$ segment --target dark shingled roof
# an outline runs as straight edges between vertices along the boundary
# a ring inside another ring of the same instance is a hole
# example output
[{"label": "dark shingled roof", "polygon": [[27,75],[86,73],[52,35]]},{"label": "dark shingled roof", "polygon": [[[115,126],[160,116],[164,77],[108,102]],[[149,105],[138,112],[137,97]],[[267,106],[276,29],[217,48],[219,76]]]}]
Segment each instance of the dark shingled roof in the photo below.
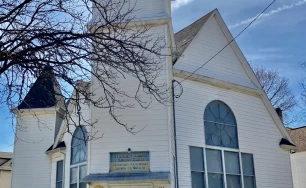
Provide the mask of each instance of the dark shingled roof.
[{"label": "dark shingled roof", "polygon": [[292,139],[295,144],[296,144],[297,148],[296,152],[301,152],[306,151],[306,126],[298,128],[287,128],[287,130]]},{"label": "dark shingled roof", "polygon": [[20,105],[19,104],[18,109],[42,108],[47,108],[55,106],[59,103],[63,103],[64,102],[63,98],[58,95],[61,93],[58,82],[57,81],[54,75],[52,67],[48,66],[46,66],[42,71],[40,75],[35,82]]},{"label": "dark shingled roof", "polygon": [[280,145],[286,145],[291,146],[295,146],[295,145],[291,143],[291,142],[284,138],[282,138],[279,144]]},{"label": "dark shingled roof", "polygon": [[66,148],[66,145],[64,141],[61,142],[53,149],[52,150],[53,146],[52,144],[49,148],[48,148],[46,152],[47,152],[61,148]]},{"label": "dark shingled roof", "polygon": [[190,25],[188,26],[176,33],[174,35],[175,40],[177,49],[176,53],[177,58],[182,55],[182,54],[189,45],[194,38],[203,26],[214,11],[211,11],[211,12],[202,17]]}]

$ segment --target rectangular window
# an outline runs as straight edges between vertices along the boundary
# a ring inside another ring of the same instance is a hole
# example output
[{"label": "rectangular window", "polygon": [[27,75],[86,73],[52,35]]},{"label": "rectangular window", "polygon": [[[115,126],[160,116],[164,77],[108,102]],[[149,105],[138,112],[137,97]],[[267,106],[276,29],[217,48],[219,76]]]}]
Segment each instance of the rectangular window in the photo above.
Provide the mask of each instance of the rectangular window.
[{"label": "rectangular window", "polygon": [[190,147],[190,156],[191,170],[192,188],[205,188],[205,177],[204,162],[203,149],[198,147]]},{"label": "rectangular window", "polygon": [[208,176],[208,186],[210,187],[219,188],[223,188],[224,186],[223,174],[222,155],[221,151],[219,150],[206,149],[207,170]]},{"label": "rectangular window", "polygon": [[241,179],[240,166],[239,153],[235,152],[224,151],[225,164],[226,174],[227,188],[241,188]]},{"label": "rectangular window", "polygon": [[61,161],[57,161],[56,174],[56,188],[63,188],[63,178],[64,172],[63,174],[64,170],[63,172],[64,168],[64,164],[62,159]]},{"label": "rectangular window", "polygon": [[77,188],[78,186],[78,167],[73,167],[75,168],[71,168],[70,175],[70,188]]},{"label": "rectangular window", "polygon": [[254,168],[253,155],[249,154],[242,153],[241,155],[242,161],[243,170],[244,186],[246,188],[254,188],[256,187],[255,174]]},{"label": "rectangular window", "polygon": [[86,188],[86,183],[82,182],[82,179],[86,176],[87,172],[87,165],[83,165],[85,166],[80,166],[79,169],[80,169],[79,172],[79,180],[80,184],[79,182],[79,188]]},{"label": "rectangular window", "polygon": [[240,153],[239,151],[230,151],[222,149],[212,149],[196,147],[190,147],[190,156],[191,174],[192,188],[204,188],[208,186],[207,188],[256,188],[255,175],[254,168],[253,155],[251,154]]},{"label": "rectangular window", "polygon": [[84,182],[82,182],[82,180],[87,174],[87,165],[79,165],[81,166],[72,167],[70,171],[70,188],[86,188],[86,183]]}]

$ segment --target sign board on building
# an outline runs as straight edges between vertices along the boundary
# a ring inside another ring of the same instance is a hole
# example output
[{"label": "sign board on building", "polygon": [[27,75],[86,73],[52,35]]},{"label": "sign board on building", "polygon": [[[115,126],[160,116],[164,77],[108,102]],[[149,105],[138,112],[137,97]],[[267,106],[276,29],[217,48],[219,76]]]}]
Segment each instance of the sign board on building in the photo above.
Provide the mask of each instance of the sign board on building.
[{"label": "sign board on building", "polygon": [[135,172],[150,171],[150,165],[149,152],[129,152],[131,153],[125,152],[121,152],[123,153],[111,153],[110,156],[110,171],[113,172]]}]

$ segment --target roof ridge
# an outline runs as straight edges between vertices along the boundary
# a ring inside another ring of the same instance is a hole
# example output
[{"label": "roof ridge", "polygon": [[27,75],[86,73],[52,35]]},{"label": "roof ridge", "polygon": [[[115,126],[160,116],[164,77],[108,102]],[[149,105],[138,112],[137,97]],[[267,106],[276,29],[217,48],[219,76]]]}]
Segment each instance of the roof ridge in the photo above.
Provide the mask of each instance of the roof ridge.
[{"label": "roof ridge", "polygon": [[176,33],[174,35],[175,42],[177,47],[175,53],[174,63],[183,53],[187,48],[192,41],[199,32],[204,25],[211,16],[217,9],[214,9],[214,10],[208,13],[192,23],[179,31]]},{"label": "roof ridge", "polygon": [[212,13],[217,9],[215,9],[210,12],[197,19],[197,20],[188,25],[177,32],[174,34],[177,34],[184,30],[185,29],[198,21]]}]

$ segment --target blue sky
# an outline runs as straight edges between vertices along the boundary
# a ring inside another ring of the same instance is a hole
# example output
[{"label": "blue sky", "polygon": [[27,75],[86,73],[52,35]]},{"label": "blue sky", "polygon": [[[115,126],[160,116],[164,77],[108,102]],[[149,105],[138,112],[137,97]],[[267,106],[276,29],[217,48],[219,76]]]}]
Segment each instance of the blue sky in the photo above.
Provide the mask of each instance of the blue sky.
[{"label": "blue sky", "polygon": [[[303,75],[306,75],[298,64],[306,60],[306,0],[279,0],[269,8],[264,16],[256,22],[237,39],[238,44],[248,60],[252,64],[265,66],[265,67],[278,70],[283,75],[291,79],[290,87],[298,94],[300,91],[299,82]],[[265,8],[272,0],[258,0],[254,1],[248,0],[177,0],[173,2],[173,12],[172,12],[174,31],[176,32],[190,24],[217,7],[229,28],[234,36],[245,27],[247,23]],[[8,111],[0,107],[0,121],[1,125],[0,138],[0,151],[12,151],[13,147],[14,137],[11,120]]]}]

